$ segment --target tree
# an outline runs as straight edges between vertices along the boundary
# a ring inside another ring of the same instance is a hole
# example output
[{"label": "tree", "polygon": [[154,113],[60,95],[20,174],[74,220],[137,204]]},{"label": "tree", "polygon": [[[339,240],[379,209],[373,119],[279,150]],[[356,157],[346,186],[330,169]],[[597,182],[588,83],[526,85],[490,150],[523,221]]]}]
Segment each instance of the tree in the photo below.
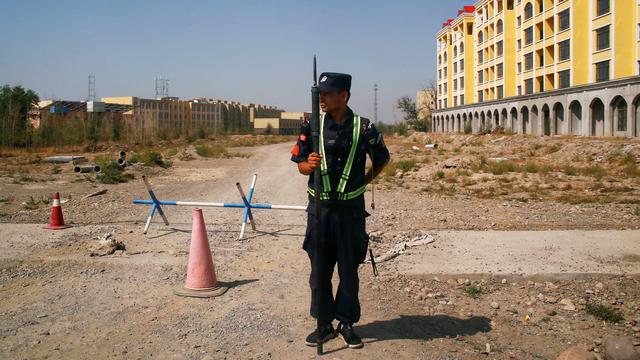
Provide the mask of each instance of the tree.
[{"label": "tree", "polygon": [[39,100],[38,95],[31,90],[26,90],[20,86],[12,87],[8,85],[4,85],[0,90],[0,146],[5,147],[24,147],[30,145],[31,141],[29,129],[28,114],[32,107],[36,105]]},{"label": "tree", "polygon": [[397,100],[396,107],[404,113],[404,120],[408,126],[412,128],[417,131],[428,131],[428,122],[424,119],[419,119],[418,112],[415,101],[408,96],[404,96]]}]

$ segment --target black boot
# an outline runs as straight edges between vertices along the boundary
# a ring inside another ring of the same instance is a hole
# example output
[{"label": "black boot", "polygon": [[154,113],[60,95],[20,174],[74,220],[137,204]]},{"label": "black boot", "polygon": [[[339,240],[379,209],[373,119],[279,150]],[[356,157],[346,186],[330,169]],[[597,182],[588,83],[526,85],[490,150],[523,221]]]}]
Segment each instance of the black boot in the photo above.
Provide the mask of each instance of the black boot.
[{"label": "black boot", "polygon": [[362,348],[363,344],[360,337],[356,335],[352,326],[353,325],[340,323],[338,326],[337,331],[342,337],[346,345],[350,348]]},{"label": "black boot", "polygon": [[[320,338],[321,338],[323,343],[324,343],[336,337],[337,335],[331,323],[330,323],[323,326],[321,330],[321,334]],[[309,346],[316,346],[318,337],[317,334],[317,327],[312,333],[307,336],[305,343]]]}]

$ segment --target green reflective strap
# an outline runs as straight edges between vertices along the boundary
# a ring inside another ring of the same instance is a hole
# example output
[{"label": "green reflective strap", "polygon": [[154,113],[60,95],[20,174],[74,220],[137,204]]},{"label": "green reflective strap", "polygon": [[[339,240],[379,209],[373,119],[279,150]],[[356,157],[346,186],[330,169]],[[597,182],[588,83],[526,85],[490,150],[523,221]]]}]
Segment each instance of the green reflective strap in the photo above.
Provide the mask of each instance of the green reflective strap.
[{"label": "green reflective strap", "polygon": [[[329,199],[329,195],[327,193],[323,192],[320,195],[320,199],[323,200],[327,200]],[[309,187],[308,186],[307,191],[312,197],[315,197],[315,192],[313,188]]]},{"label": "green reflective strap", "polygon": [[338,194],[338,199],[341,200],[350,200],[357,197],[361,195],[365,192],[366,188],[365,184],[359,188],[351,192]]},{"label": "green reflective strap", "polygon": [[[350,200],[355,198],[361,195],[365,192],[366,188],[366,186],[364,185],[354,191],[347,193],[342,193],[338,194],[337,199],[340,200]],[[328,193],[324,192],[323,191],[320,195],[320,199],[323,200],[329,200],[330,198]],[[315,192],[313,188],[309,187],[308,186],[307,191],[312,197],[315,197]]]},{"label": "green reflective strap", "polygon": [[354,114],[352,141],[351,148],[348,157],[346,165],[341,176],[337,191],[343,194],[349,177],[355,156],[356,151],[359,139],[360,131],[360,116]]},{"label": "green reflective strap", "polygon": [[319,145],[320,153],[322,157],[321,162],[321,173],[324,191],[331,191],[330,178],[329,180],[328,170],[325,153],[324,146],[324,123],[325,113],[320,118],[320,132]]}]

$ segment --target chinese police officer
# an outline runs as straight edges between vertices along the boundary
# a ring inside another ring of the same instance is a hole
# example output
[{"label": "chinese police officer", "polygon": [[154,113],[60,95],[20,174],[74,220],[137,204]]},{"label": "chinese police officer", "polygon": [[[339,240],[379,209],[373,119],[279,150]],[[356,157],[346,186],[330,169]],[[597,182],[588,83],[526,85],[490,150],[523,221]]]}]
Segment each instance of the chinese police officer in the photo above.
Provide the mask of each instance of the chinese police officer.
[{"label": "chinese police officer", "polygon": [[[320,119],[319,154],[313,151],[310,123],[304,121],[297,141],[292,150],[292,161],[296,162],[300,173],[309,176],[308,184],[309,202],[307,209],[307,228],[303,246],[311,261],[311,272],[310,276],[311,300],[310,313],[316,320],[318,315],[317,292],[321,288],[322,324],[320,335],[315,331],[306,338],[306,345],[316,346],[318,340],[325,342],[340,335],[349,348],[359,348],[363,346],[361,339],[354,331],[353,324],[359,321],[361,311],[358,295],[359,288],[358,267],[365,260],[369,239],[365,229],[365,203],[364,198],[365,186],[379,174],[390,158],[381,133],[377,131],[373,123],[353,112],[347,105],[350,97],[351,75],[339,73],[322,73],[319,78],[320,106],[322,113]],[[320,214],[315,213],[313,172],[319,166],[321,170]],[[334,299],[331,279],[337,262],[339,285]],[[314,254],[316,245],[322,248],[322,267],[315,263]],[[318,239],[313,237],[316,216],[319,217]],[[367,154],[371,158],[372,166],[367,172],[365,166]],[[318,268],[322,269],[320,275],[321,287],[316,282]],[[339,322],[335,331],[332,323],[334,319]]]}]

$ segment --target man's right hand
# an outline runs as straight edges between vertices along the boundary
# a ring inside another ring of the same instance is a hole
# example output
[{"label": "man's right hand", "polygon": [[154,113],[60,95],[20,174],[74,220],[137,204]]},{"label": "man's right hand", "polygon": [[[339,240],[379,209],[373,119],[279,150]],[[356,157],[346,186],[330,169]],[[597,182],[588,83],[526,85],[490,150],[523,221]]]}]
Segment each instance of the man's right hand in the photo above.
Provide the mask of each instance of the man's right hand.
[{"label": "man's right hand", "polygon": [[307,163],[308,163],[311,170],[314,171],[319,165],[320,167],[322,157],[320,154],[313,152],[308,156]]},{"label": "man's right hand", "polygon": [[322,157],[320,154],[313,152],[311,153],[310,153],[306,161],[298,164],[299,172],[305,175],[309,175],[313,173],[317,167],[319,167],[321,163]]}]

